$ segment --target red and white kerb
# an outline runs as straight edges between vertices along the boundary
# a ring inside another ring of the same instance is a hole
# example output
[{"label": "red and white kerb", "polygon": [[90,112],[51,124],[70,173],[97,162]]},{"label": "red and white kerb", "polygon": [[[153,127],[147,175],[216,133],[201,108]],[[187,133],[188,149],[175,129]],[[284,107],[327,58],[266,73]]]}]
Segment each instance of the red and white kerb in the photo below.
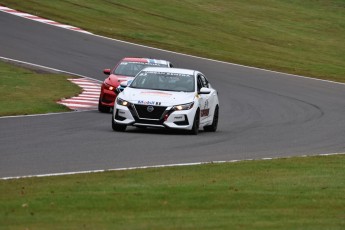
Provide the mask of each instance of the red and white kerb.
[{"label": "red and white kerb", "polygon": [[92,34],[90,32],[80,29],[80,28],[68,25],[62,24],[61,23],[50,20],[33,15],[26,13],[21,12],[7,7],[1,6],[0,7],[0,11],[11,14],[28,19],[51,25],[67,29],[84,33]]}]

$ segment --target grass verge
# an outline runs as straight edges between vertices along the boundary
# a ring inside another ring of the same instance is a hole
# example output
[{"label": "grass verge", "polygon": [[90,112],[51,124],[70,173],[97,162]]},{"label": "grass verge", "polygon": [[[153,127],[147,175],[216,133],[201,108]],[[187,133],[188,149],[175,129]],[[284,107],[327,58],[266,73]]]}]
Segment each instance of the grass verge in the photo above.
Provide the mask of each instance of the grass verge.
[{"label": "grass verge", "polygon": [[97,0],[89,0],[85,1],[73,0],[46,1],[36,0],[18,1],[8,0],[0,0],[0,4],[64,23],[71,24],[101,35],[175,51],[192,54],[199,56],[269,69],[336,81],[345,82],[345,2],[341,0],[320,1],[310,0],[299,1],[295,0],[252,0],[248,1],[236,0],[229,1],[225,0],[203,1],[197,0],[176,0],[166,1],[150,0],[146,1],[136,0],[106,0],[101,2]]},{"label": "grass verge", "polygon": [[44,73],[26,69],[5,63],[0,61],[0,116],[18,115],[37,114],[49,113],[67,111],[70,110],[66,107],[55,102],[62,98],[67,98],[76,95],[82,91],[77,85],[71,83],[66,79],[74,77],[65,75]]},{"label": "grass verge", "polygon": [[345,225],[345,179],[345,155],[335,155],[304,158],[292,158],[267,161],[246,161],[234,163],[208,164],[196,166],[143,169],[51,177],[0,180],[0,229],[131,229],[314,229],[342,229]]}]

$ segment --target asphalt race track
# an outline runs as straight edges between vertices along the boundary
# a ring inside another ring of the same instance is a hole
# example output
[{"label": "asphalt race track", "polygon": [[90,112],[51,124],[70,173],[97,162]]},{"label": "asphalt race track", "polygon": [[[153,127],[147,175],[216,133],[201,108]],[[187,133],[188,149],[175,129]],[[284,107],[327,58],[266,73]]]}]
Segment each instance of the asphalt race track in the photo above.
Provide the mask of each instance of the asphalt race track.
[{"label": "asphalt race track", "polygon": [[124,56],[138,56],[168,59],[178,67],[197,69],[204,73],[218,91],[221,104],[219,130],[215,133],[202,132],[195,136],[161,130],[141,130],[131,126],[126,133],[112,132],[109,114],[102,114],[97,111],[77,112],[40,116],[26,116],[6,118],[0,118],[0,177],[5,177],[91,170],[168,164],[266,158],[329,153],[345,153],[345,85],[327,82],[213,61],[148,48],[55,27],[0,12],[0,56],[37,64],[83,75],[100,80],[104,80],[103,69],[113,67],[114,63]]}]

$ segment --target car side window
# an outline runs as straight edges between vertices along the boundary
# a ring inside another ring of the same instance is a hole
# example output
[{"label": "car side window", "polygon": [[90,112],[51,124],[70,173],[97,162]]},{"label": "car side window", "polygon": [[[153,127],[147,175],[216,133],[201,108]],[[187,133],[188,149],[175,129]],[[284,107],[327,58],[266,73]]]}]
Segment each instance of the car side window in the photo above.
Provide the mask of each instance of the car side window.
[{"label": "car side window", "polygon": [[209,88],[209,84],[205,76],[201,75],[200,74],[200,78],[202,82],[203,87]]},{"label": "car side window", "polygon": [[198,90],[202,89],[200,88],[202,87],[209,88],[209,84],[208,81],[205,76],[201,75],[198,75]]},{"label": "car side window", "polygon": [[200,75],[198,75],[197,80],[197,87],[198,93],[200,90],[203,86],[203,85]]}]

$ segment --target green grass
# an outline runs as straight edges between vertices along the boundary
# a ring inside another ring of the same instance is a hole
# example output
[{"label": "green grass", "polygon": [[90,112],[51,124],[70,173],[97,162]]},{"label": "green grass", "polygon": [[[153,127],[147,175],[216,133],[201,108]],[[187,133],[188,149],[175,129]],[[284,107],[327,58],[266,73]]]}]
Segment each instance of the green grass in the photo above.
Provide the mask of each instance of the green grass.
[{"label": "green grass", "polygon": [[0,116],[17,115],[36,114],[68,111],[70,110],[66,107],[55,102],[62,98],[67,98],[77,94],[82,90],[76,85],[71,83],[66,79],[74,77],[58,74],[54,74],[40,73],[8,64],[0,61]]},{"label": "green grass", "polygon": [[336,156],[280,159],[269,161],[247,161],[234,163],[210,164],[195,166],[143,169],[53,177],[0,180],[0,229],[304,229],[345,229],[345,154]]},{"label": "green grass", "polygon": [[52,0],[48,1],[36,0],[17,1],[9,0],[0,0],[0,4],[37,15],[83,28],[95,33],[124,40],[152,46],[215,59],[264,68],[336,81],[345,82],[345,0],[337,0],[322,1],[314,0],[250,0],[246,1],[238,0],[214,0],[210,1],[200,0],[173,0],[169,1],[147,0],[107,0],[103,1],[95,0]]}]

